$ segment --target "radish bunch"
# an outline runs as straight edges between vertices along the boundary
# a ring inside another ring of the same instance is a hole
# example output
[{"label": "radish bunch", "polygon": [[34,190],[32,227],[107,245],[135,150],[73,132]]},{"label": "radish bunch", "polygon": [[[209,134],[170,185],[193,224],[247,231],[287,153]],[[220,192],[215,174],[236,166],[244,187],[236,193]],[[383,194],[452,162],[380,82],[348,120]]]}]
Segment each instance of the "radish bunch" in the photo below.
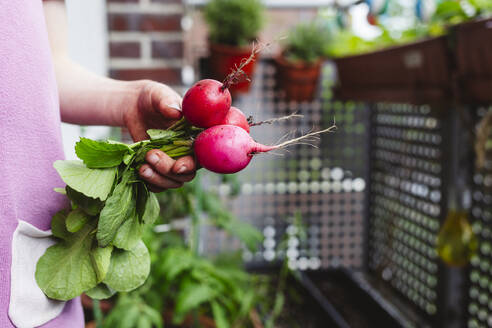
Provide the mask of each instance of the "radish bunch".
[{"label": "radish bunch", "polygon": [[231,96],[227,88],[227,84],[215,80],[205,79],[198,82],[191,87],[183,98],[182,109],[185,118],[196,127],[205,128],[198,136],[193,144],[193,150],[200,165],[213,172],[226,174],[235,173],[245,168],[251,160],[254,154],[265,152],[284,147],[315,135],[333,130],[334,126],[328,129],[311,133],[301,137],[290,140],[278,145],[268,146],[257,143],[249,134],[251,126],[282,120],[301,115],[292,115],[278,119],[274,119],[258,123],[253,123],[237,108],[231,106]]}]

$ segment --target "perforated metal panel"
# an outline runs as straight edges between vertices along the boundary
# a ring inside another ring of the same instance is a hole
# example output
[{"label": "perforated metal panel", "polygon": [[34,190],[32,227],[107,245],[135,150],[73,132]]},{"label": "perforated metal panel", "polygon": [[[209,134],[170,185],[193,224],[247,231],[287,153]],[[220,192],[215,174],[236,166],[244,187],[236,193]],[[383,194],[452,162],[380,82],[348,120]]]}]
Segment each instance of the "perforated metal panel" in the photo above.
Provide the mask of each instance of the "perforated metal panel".
[{"label": "perforated metal panel", "polygon": [[[469,319],[467,324],[469,328],[488,327],[492,327],[492,129],[489,128],[489,132],[488,139],[486,143],[486,153],[484,165],[482,168],[476,170],[473,179],[473,192],[472,196],[473,202],[471,214],[473,229],[479,240],[479,250],[476,256],[472,259],[470,273],[469,277],[470,281],[468,311]],[[481,119],[488,111],[492,111],[492,108],[480,108],[478,111],[478,118]]]},{"label": "perforated metal panel", "polygon": [[[256,155],[247,169],[239,173],[242,193],[230,205],[234,213],[243,220],[251,222],[263,231],[265,238],[262,248],[255,254],[244,252],[245,259],[254,262],[269,262],[288,257],[291,268],[312,269],[340,266],[359,269],[363,264],[364,240],[364,211],[367,161],[368,109],[365,104],[332,102],[330,91],[332,68],[326,65],[321,83],[324,94],[312,102],[299,103],[286,101],[282,92],[275,87],[275,66],[269,61],[262,61],[257,69],[250,94],[234,100],[234,104],[257,121],[283,116],[296,112],[304,118],[251,128],[251,134],[259,143],[276,144],[280,140],[331,126],[335,120],[338,127],[337,132],[324,135],[312,146],[298,145],[270,154]],[[208,229],[204,246],[206,252],[214,252],[225,245],[225,237]],[[302,228],[294,224],[295,215],[302,217]],[[226,194],[227,187],[219,185],[219,190]],[[301,238],[301,230],[305,232],[307,238]],[[284,241],[285,247],[278,247]]]},{"label": "perforated metal panel", "polygon": [[435,249],[436,238],[444,212],[443,208],[445,167],[445,133],[442,118],[428,106],[418,106],[399,104],[376,104],[372,109],[371,165],[369,223],[369,247],[368,266],[378,277],[392,286],[405,298],[426,314],[435,315],[438,309],[439,262]]}]

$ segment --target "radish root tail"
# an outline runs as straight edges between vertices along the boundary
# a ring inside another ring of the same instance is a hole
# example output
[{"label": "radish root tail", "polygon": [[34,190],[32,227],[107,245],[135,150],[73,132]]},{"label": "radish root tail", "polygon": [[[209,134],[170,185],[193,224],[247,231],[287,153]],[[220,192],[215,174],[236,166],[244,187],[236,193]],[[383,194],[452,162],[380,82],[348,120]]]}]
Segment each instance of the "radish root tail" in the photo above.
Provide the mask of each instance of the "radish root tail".
[{"label": "radish root tail", "polygon": [[249,77],[243,70],[244,67],[250,63],[255,60],[255,56],[264,49],[271,45],[268,43],[264,44],[257,41],[253,42],[251,54],[248,58],[243,59],[239,65],[235,65],[231,72],[224,80],[221,89],[223,91],[228,88],[232,85],[239,83],[245,80],[249,82],[251,81]]},{"label": "radish root tail", "polygon": [[265,124],[270,124],[278,122],[295,118],[301,118],[304,116],[294,113],[287,116],[276,118],[268,119],[263,121],[257,122],[252,122],[252,117],[247,118],[249,123],[251,119],[250,127],[255,126],[257,126]]},{"label": "radish root tail", "polygon": [[331,127],[318,131],[312,132],[307,134],[281,143],[275,146],[274,145],[275,149],[279,149],[283,148],[292,144],[299,144],[301,140],[302,141],[306,139],[312,138],[321,134],[326,133],[333,132],[337,129],[336,125],[332,125]]}]

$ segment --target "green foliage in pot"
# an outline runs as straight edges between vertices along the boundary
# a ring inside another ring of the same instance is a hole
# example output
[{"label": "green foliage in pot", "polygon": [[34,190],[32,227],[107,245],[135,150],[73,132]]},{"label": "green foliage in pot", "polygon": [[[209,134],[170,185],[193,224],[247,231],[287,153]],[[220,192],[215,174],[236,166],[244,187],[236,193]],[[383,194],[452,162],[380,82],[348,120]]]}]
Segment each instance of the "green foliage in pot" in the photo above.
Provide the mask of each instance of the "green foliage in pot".
[{"label": "green foliage in pot", "polygon": [[286,40],[284,55],[289,61],[298,62],[313,63],[327,54],[327,48],[329,45],[331,38],[331,34],[328,27],[316,21],[315,22],[301,23],[294,27],[289,33]]},{"label": "green foliage in pot", "polygon": [[210,40],[215,43],[236,46],[244,46],[248,44],[257,37],[259,32],[263,25],[264,21],[264,8],[260,0],[211,0],[206,6],[204,10],[205,19],[209,26]]}]

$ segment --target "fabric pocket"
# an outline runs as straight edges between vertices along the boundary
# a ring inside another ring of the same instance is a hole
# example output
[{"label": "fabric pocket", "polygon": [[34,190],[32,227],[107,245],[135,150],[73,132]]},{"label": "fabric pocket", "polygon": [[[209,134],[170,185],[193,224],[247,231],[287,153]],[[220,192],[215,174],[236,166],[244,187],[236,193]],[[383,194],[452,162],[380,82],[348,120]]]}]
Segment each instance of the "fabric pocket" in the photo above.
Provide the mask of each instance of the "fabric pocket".
[{"label": "fabric pocket", "polygon": [[35,279],[35,273],[37,261],[44,253],[46,249],[55,243],[50,230],[46,231],[41,230],[24,221],[19,220],[19,223],[13,235],[12,244],[11,283],[9,309],[8,313],[11,320],[14,325],[19,328],[30,328],[42,325],[58,316],[62,312],[66,302],[49,299],[38,286]]}]

